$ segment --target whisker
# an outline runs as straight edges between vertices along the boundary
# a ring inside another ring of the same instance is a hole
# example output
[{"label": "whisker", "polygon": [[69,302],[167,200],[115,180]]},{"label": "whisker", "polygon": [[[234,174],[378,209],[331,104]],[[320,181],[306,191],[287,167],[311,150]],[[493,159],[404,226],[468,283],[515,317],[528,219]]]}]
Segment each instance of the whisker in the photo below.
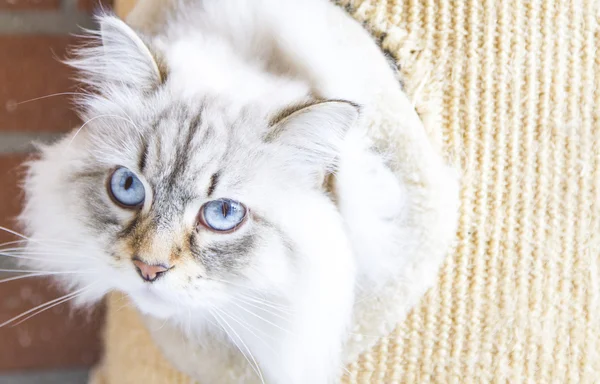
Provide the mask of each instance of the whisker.
[{"label": "whisker", "polygon": [[272,322],[240,305],[234,301],[232,301],[232,304],[236,305],[238,307],[248,313],[269,324],[283,331],[293,335],[294,334],[290,331]]},{"label": "whisker", "polygon": [[188,319],[187,330],[189,336],[191,333],[191,325],[192,321],[191,308],[188,307]]},{"label": "whisker", "polygon": [[67,147],[71,147],[70,146],[74,140],[84,127],[91,122],[97,119],[102,118],[110,117],[124,120],[130,123],[136,128],[138,127],[130,120],[124,117],[116,115],[100,115],[92,118],[88,120],[78,129],[77,130],[67,145]]},{"label": "whisker", "polygon": [[209,316],[203,316],[203,320],[204,320],[210,323],[213,327],[218,328],[218,325],[214,322],[207,317]]},{"label": "whisker", "polygon": [[[269,303],[276,307],[283,308],[290,308],[292,307],[281,302],[274,301],[267,298],[265,292],[252,289],[250,289],[250,293],[246,292],[240,292],[240,294],[252,299],[259,300],[263,302]],[[256,293],[258,295],[252,295],[252,293]],[[272,297],[274,296],[270,296],[268,297]]]},{"label": "whisker", "polygon": [[35,101],[53,97],[66,95],[85,96],[87,95],[85,93],[69,92],[62,92],[60,93],[56,93],[27,100],[16,103],[15,105],[19,105]]},{"label": "whisker", "polygon": [[[11,273],[55,273],[59,272],[62,273],[62,271],[52,271],[32,270],[27,270],[7,269],[0,269],[0,272]],[[89,270],[85,271],[78,271],[73,273],[77,273],[84,272],[91,272],[89,273],[96,272],[96,271]]]},{"label": "whisker", "polygon": [[15,240],[11,241],[3,243],[0,244],[0,247],[4,247],[8,245],[20,244],[28,242],[28,240]]},{"label": "whisker", "polygon": [[37,243],[42,245],[46,245],[51,244],[51,245],[62,244],[77,246],[84,245],[84,243],[79,243],[67,241],[60,240],[56,240],[29,238],[30,239],[16,240],[7,242],[0,244],[0,248],[8,246],[8,245],[25,244],[18,247],[14,247],[12,248],[24,249],[28,249],[27,243]]},{"label": "whisker", "polygon": [[225,280],[212,277],[206,277],[206,279],[215,281],[242,288],[247,289],[252,289],[251,287],[240,284],[234,283],[230,281]]},{"label": "whisker", "polygon": [[[0,225],[0,230],[8,233],[20,238],[24,240],[17,240],[14,242],[33,242],[41,244],[45,242],[63,243],[67,244],[76,245],[80,245],[84,243],[75,243],[62,240],[44,239],[46,240],[32,238],[28,237],[23,234]],[[14,243],[12,241],[4,243],[0,245],[1,246]]]},{"label": "whisker", "polygon": [[258,374],[252,365],[250,361],[246,355],[241,349],[235,340],[228,331],[219,320],[214,312],[209,309],[209,312],[217,322],[220,328],[224,331],[228,338],[237,348],[242,354],[248,363],[257,374]]},{"label": "whisker", "polygon": [[162,330],[162,329],[166,324],[168,320],[168,318],[165,318],[164,322],[162,324],[159,328],[155,329],[153,329],[154,332],[158,332],[158,331]]},{"label": "whisker", "polygon": [[[255,359],[251,352],[242,339],[237,333],[233,327],[221,316],[217,313],[214,313],[213,316],[218,316],[229,328],[235,335],[244,347],[250,356],[252,363],[248,358],[245,353],[241,350],[237,344],[232,338],[232,340],[236,345],[240,351],[244,356],[261,381],[261,383],[265,384],[263,376],[261,371]],[[228,332],[229,337],[231,337]],[[252,361],[254,364],[253,366]]]},{"label": "whisker", "polygon": [[48,305],[50,305],[60,301],[68,297],[76,296],[81,293],[90,288],[94,283],[73,292],[52,300],[37,306],[22,313],[0,324],[0,328],[1,328],[23,317]]},{"label": "whisker", "polygon": [[130,302],[128,297],[124,295],[120,297],[117,303],[118,304],[122,304],[116,311],[117,313],[125,308],[135,308],[135,306]]},{"label": "whisker", "polygon": [[261,333],[263,335],[268,337],[273,340],[276,338],[269,334],[264,331],[259,329],[248,323],[244,323],[239,319],[223,310],[215,307],[214,309],[218,311],[223,315],[228,317],[250,332],[254,336],[256,337],[274,352],[275,352],[269,344],[253,331],[254,330]]},{"label": "whisker", "polygon": [[242,298],[233,296],[232,298],[250,306],[263,311],[274,316],[286,321],[290,321],[290,319],[289,318],[277,313],[271,311],[267,309],[251,303],[242,299]]},{"label": "whisker", "polygon": [[[241,284],[234,283],[230,281],[219,279],[212,277],[208,277],[205,279],[215,281],[242,288],[256,293],[261,294],[261,292],[256,291],[256,289],[252,287],[243,285]],[[285,308],[287,307],[279,303],[276,303],[266,299],[266,298],[259,299],[258,297],[252,296],[246,294],[245,296],[256,300],[260,300],[264,302],[269,303],[276,307]],[[244,295],[244,293],[239,292],[239,294]]]},{"label": "whisker", "polygon": [[26,240],[30,240],[31,239],[22,234],[2,226],[0,226],[0,230],[1,230],[8,233]]},{"label": "whisker", "polygon": [[[0,249],[0,256],[19,258],[23,258],[27,259],[29,255],[30,256],[53,256],[64,257],[68,255],[66,253],[46,252],[27,251],[11,250],[4,250]],[[79,259],[100,260],[99,258],[87,255],[80,255],[78,254],[73,256]],[[31,258],[32,260],[47,261],[59,261],[58,259],[46,258]],[[81,260],[59,260],[65,262],[78,262]]]},{"label": "whisker", "polygon": [[49,262],[62,263],[72,264],[75,263],[81,264],[81,261],[75,260],[60,260],[48,258],[39,258],[26,256],[15,254],[10,254],[2,252],[0,252],[0,256],[1,256],[18,259],[37,261]]},{"label": "whisker", "polygon": [[81,295],[81,293],[78,294],[67,298],[66,298],[58,302],[41,309],[38,311],[13,324],[12,323],[12,327],[18,326],[20,324],[42,313],[52,308],[67,302]]},{"label": "whisker", "polygon": [[56,275],[65,274],[71,274],[88,273],[92,273],[92,272],[70,271],[60,271],[62,272],[57,272],[31,273],[26,275],[22,275],[10,277],[8,278],[0,279],[0,284],[16,280],[34,277],[52,276]]},{"label": "whisker", "polygon": [[291,307],[287,306],[281,305],[265,299],[262,299],[241,293],[238,294],[250,301],[262,304],[273,309],[278,310],[281,312],[291,315],[293,314],[293,311],[286,309]]},{"label": "whisker", "polygon": [[11,248],[0,248],[0,252],[5,253],[13,252],[21,254],[33,253],[42,254],[53,254],[49,252],[43,252],[31,250],[27,247],[13,247]]},{"label": "whisker", "polygon": [[15,276],[8,278],[2,279],[0,280],[0,284],[16,280],[33,277],[37,277],[41,276],[52,275],[48,273],[35,273],[33,274],[23,275]]}]

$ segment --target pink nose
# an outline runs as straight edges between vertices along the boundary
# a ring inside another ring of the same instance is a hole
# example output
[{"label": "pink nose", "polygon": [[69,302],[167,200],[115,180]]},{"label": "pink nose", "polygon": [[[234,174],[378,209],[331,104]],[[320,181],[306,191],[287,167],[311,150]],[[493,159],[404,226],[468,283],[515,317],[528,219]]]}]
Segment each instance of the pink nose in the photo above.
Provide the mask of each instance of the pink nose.
[{"label": "pink nose", "polygon": [[164,273],[169,270],[169,267],[161,264],[155,265],[150,265],[143,261],[137,258],[134,258],[133,262],[138,272],[143,279],[147,281],[151,282],[155,280]]}]

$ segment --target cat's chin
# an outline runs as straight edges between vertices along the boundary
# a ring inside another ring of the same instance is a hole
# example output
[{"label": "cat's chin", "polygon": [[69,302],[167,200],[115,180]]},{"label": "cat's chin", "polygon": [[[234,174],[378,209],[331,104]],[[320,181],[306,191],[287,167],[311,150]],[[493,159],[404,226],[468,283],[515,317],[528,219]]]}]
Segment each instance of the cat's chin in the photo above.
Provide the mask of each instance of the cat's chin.
[{"label": "cat's chin", "polygon": [[171,301],[169,301],[159,295],[155,289],[140,289],[128,294],[134,304],[140,312],[157,318],[164,319],[176,316],[181,310],[181,308],[178,309],[176,305]]}]

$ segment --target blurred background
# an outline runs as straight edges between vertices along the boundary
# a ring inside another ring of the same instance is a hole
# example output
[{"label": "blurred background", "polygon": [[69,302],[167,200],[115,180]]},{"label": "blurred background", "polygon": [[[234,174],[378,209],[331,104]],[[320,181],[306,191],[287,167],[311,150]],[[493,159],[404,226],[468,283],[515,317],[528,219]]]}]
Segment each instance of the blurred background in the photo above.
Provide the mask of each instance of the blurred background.
[{"label": "blurred background", "polygon": [[[67,47],[76,40],[72,35],[79,32],[81,27],[94,27],[91,15],[101,7],[110,8],[110,1],[87,0],[0,0],[0,226],[18,230],[14,218],[18,214],[22,196],[17,186],[23,171],[20,166],[31,150],[30,142],[52,140],[62,133],[78,126],[79,120],[70,109],[70,96],[54,94],[74,91],[75,86],[68,68],[58,61],[65,56]],[[47,310],[15,326],[0,326],[0,384],[43,384],[50,383],[71,384],[87,382],[88,370],[100,356],[99,330],[101,326],[102,307],[86,313],[74,313],[65,303]],[[0,283],[0,324],[30,309],[62,295],[47,280],[39,278],[25,278]],[[0,281],[19,275],[6,271],[17,269],[10,258],[0,254]],[[0,231],[0,244],[20,239],[13,235]],[[11,247],[15,244],[5,244],[1,248]]]}]

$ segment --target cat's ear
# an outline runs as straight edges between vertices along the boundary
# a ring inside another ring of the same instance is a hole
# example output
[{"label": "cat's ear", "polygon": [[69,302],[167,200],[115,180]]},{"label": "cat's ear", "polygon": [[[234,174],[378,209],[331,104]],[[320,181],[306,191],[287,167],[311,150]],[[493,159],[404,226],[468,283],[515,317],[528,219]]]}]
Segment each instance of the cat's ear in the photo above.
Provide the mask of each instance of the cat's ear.
[{"label": "cat's ear", "polygon": [[319,172],[329,170],[334,167],[339,155],[341,144],[346,134],[359,118],[360,114],[360,107],[352,102],[334,100],[314,103],[282,112],[266,137],[266,142],[275,142],[289,148],[292,159],[296,164]]},{"label": "cat's ear", "polygon": [[118,18],[110,15],[104,15],[97,18],[101,30],[92,33],[92,38],[98,41],[74,50],[75,56],[66,62],[77,69],[80,73],[80,80],[98,89],[109,86],[126,86],[141,90],[153,89],[162,82],[162,78],[157,61],[155,57],[140,35],[139,35],[124,22]]}]

